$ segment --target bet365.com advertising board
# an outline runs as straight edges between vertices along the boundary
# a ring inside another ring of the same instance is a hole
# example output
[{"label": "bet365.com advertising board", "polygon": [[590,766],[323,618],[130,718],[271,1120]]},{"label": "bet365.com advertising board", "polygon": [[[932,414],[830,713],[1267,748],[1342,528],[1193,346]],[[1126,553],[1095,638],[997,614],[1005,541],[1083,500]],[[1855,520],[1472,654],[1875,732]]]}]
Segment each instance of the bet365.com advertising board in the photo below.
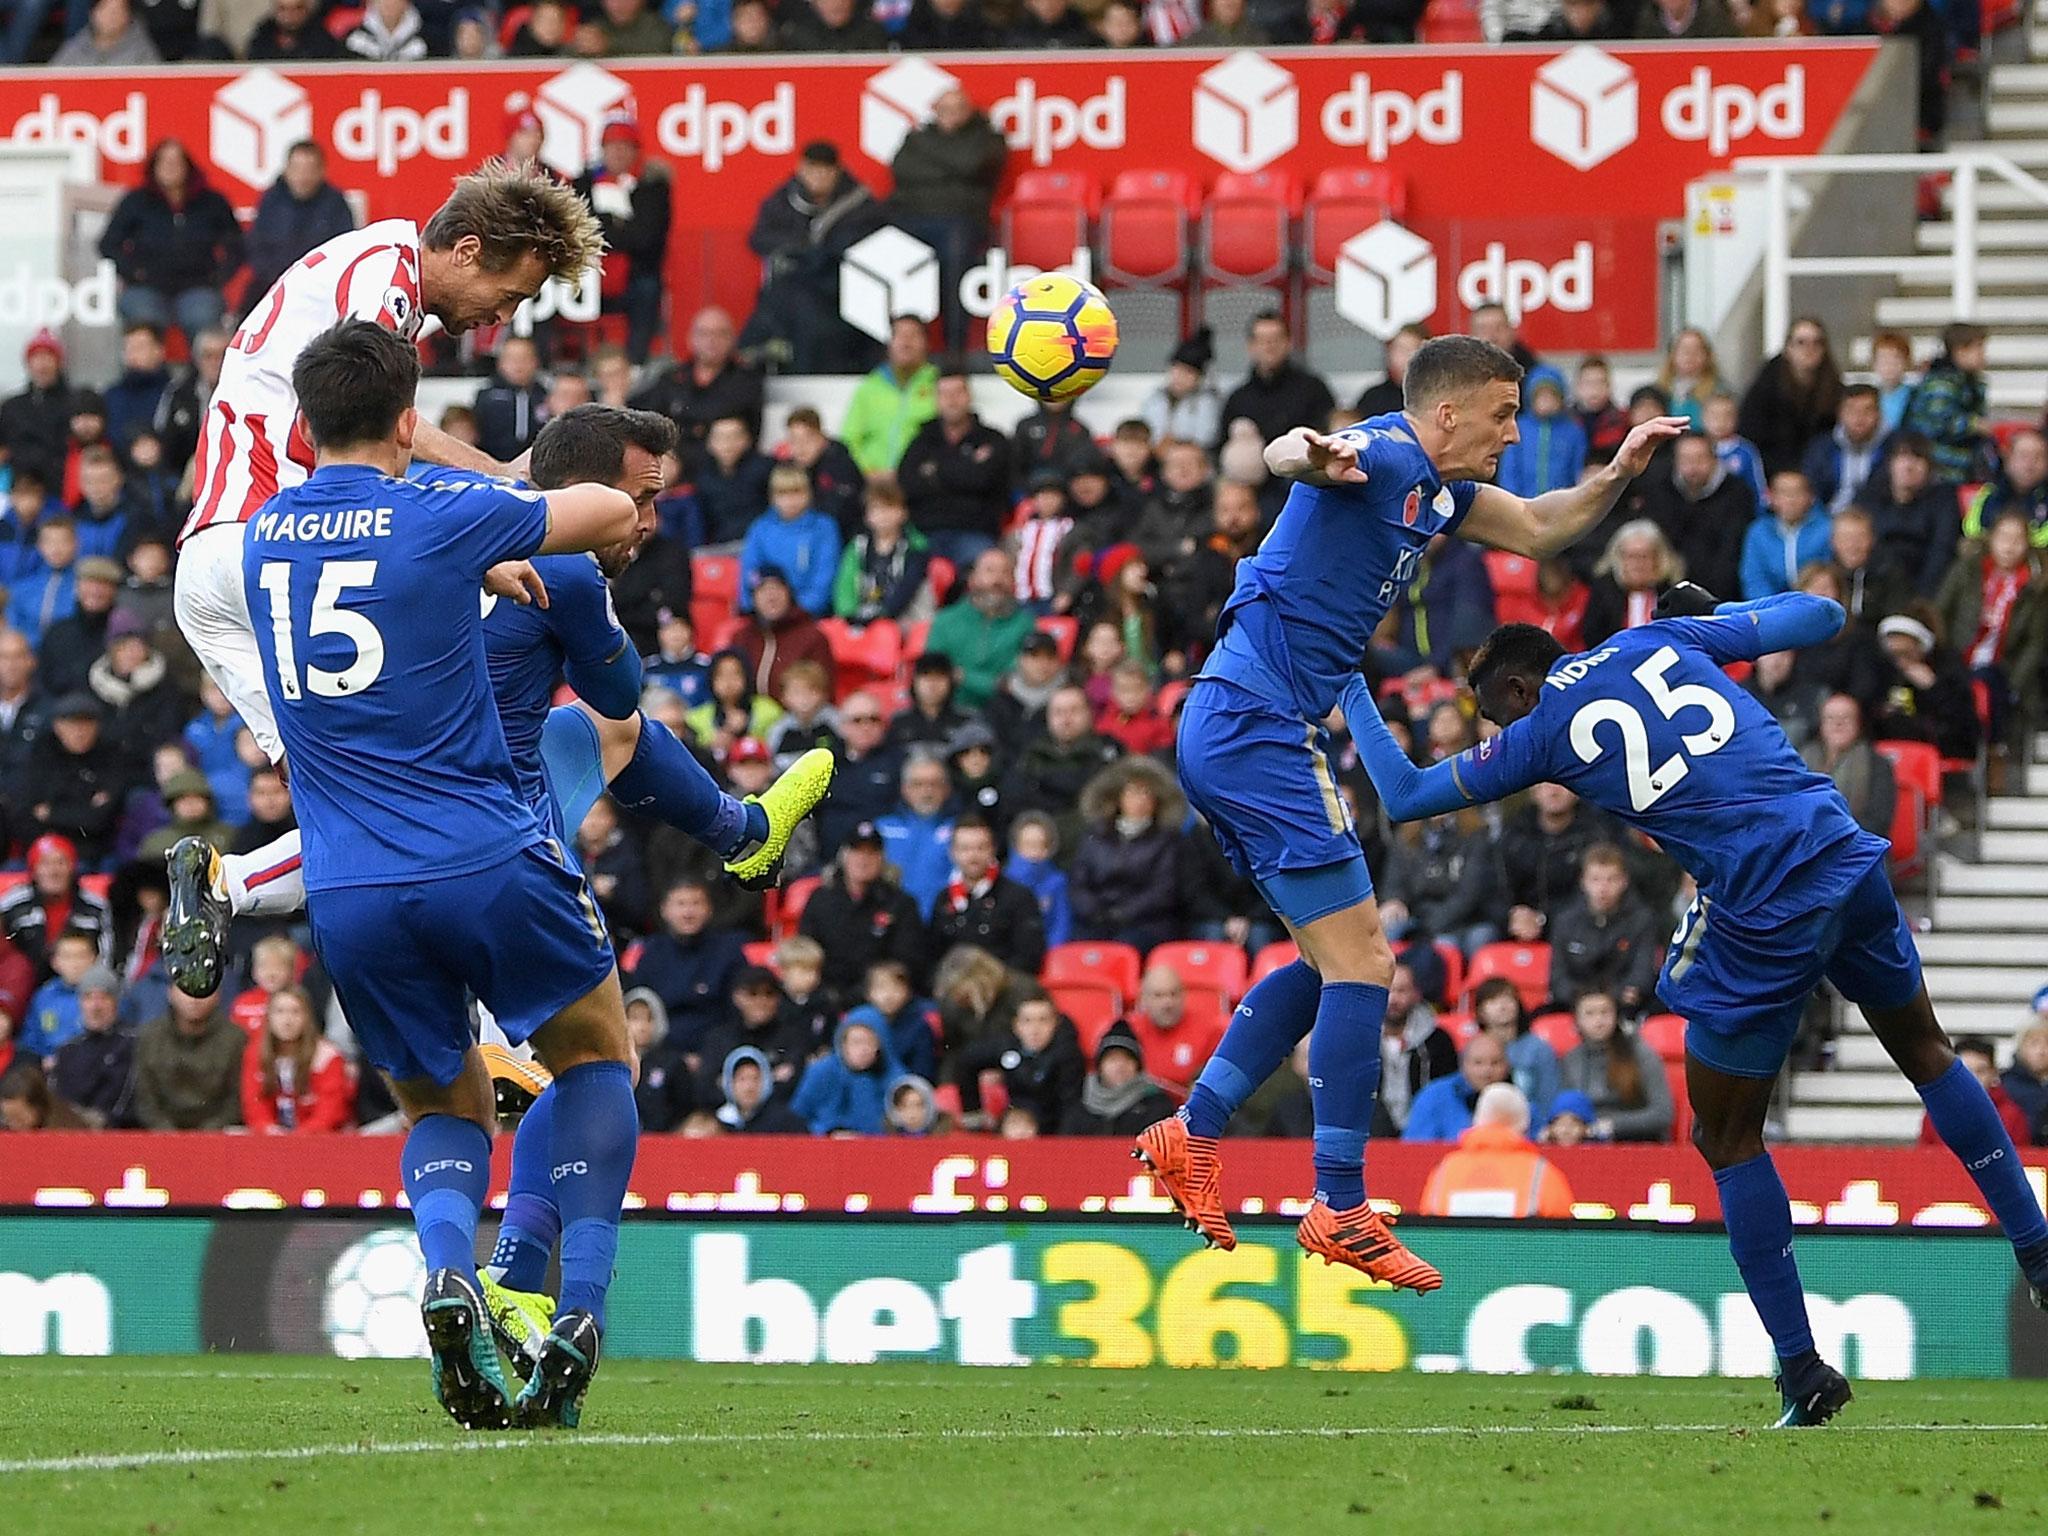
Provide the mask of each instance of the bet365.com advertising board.
[{"label": "bet365.com advertising board", "polygon": [[[1768,1342],[1717,1233],[1629,1227],[1595,1229],[1414,1224],[1403,1231],[1447,1275],[1444,1290],[1421,1298],[1303,1258],[1286,1223],[1247,1224],[1234,1254],[1197,1250],[1176,1224],[1114,1221],[781,1220],[767,1222],[636,1220],[624,1229],[607,1347],[614,1356],[773,1364],[923,1360],[994,1366],[1050,1361],[1101,1367],[1311,1366],[1331,1369],[1765,1376],[1774,1368]],[[0,1218],[0,1353],[141,1354],[220,1350],[379,1357],[423,1352],[415,1304],[424,1272],[409,1227],[358,1216],[75,1216]],[[1993,1233],[1802,1234],[1798,1254],[1822,1351],[1864,1380],[2048,1375],[2048,1319],[2024,1304],[2007,1244]]]}]

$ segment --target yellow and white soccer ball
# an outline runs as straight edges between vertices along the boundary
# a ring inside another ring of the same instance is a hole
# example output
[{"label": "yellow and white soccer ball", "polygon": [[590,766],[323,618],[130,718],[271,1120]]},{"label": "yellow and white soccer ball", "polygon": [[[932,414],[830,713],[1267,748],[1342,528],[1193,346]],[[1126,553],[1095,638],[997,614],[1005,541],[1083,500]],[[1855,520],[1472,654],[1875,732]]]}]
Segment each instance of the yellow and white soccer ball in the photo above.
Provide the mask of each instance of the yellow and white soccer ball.
[{"label": "yellow and white soccer ball", "polygon": [[1100,381],[1113,361],[1118,345],[1117,320],[1102,292],[1071,274],[1054,272],[1032,277],[1016,285],[999,301],[987,324],[986,347],[997,375],[1022,394],[1043,401],[1063,401],[1079,396]]}]

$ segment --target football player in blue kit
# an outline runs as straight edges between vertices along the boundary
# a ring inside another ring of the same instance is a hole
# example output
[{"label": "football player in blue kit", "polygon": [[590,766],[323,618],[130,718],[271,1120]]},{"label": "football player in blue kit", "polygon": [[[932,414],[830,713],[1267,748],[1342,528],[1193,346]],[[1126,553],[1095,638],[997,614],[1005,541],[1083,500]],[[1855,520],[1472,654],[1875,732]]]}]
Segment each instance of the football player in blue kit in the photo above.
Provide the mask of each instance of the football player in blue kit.
[{"label": "football player in blue kit", "polygon": [[[793,830],[828,793],[836,764],[831,752],[817,748],[799,756],[758,799],[730,796],[667,727],[640,714],[641,663],[616,617],[607,580],[625,570],[655,525],[653,500],[663,486],[661,456],[675,447],[676,426],[657,413],[591,404],[574,408],[548,421],[532,445],[531,482],[543,491],[586,482],[615,486],[634,498],[638,519],[632,538],[595,554],[543,556],[533,562],[548,594],[545,607],[483,598],[485,647],[497,709],[522,791],[565,848],[599,796],[608,792],[624,807],[676,826],[722,856],[734,877],[751,886],[773,881]],[[483,1288],[494,1327],[517,1371],[525,1376],[543,1345],[555,1304],[543,1291],[547,1264],[562,1227],[548,1172],[556,1090],[547,1084],[521,1116],[514,1140],[509,1198]],[[486,1052],[505,1076],[538,1084],[539,1076]],[[464,476],[423,464],[414,473],[430,483]],[[557,684],[566,678],[578,699],[551,708]],[[508,1033],[544,1019],[509,1020]]]},{"label": "football player in blue kit", "polygon": [[[427,487],[403,479],[417,422],[418,357],[410,344],[370,322],[347,320],[313,341],[296,360],[292,380],[318,460],[306,483],[279,493],[248,524],[244,583],[292,777],[314,945],[366,1055],[386,1076],[413,1127],[403,1148],[401,1173],[429,1274],[422,1302],[436,1397],[468,1427],[575,1423],[598,1358],[621,1211],[637,1139],[630,1045],[609,935],[580,873],[521,787],[491,693],[478,591],[484,571],[502,561],[614,546],[632,537],[638,517],[629,495],[601,484],[544,492],[473,483]],[[470,996],[529,1035],[557,1096],[547,1163],[563,1226],[561,1306],[531,1380],[514,1405],[504,1380],[473,1264],[476,1226],[488,1192],[495,1108],[490,1077],[470,1033]]]},{"label": "football player in blue kit", "polygon": [[1505,797],[1544,781],[1563,785],[1652,838],[1694,877],[1699,893],[1674,935],[1657,989],[1665,1005],[1686,1018],[1686,1080],[1696,1119],[1693,1140],[1714,1172],[1733,1257],[1778,1355],[1783,1428],[1827,1422],[1851,1399],[1847,1380],[1817,1354],[1792,1249],[1793,1225],[1786,1191],[1762,1142],[1766,1111],[1808,998],[1824,979],[1861,1010],[1885,1049],[1919,1092],[1934,1128],[1965,1165],[2014,1246],[2038,1305],[2048,1287],[2048,1227],[1999,1115],[1938,1024],[1922,979],[1915,943],[1886,876],[1887,842],[1860,829],[1832,780],[1807,768],[1771,715],[1721,670],[1726,663],[1827,642],[1845,621],[1834,601],[1798,593],[1722,605],[1689,584],[1668,593],[1657,622],[1620,632],[1591,652],[1568,657],[1550,634],[1529,624],[1499,628],[1474,659],[1469,678],[1481,710],[1502,731],[1457,757],[1417,770],[1383,724],[1360,679],[1347,700],[1347,718],[1389,817],[1410,821]]},{"label": "football player in blue kit", "polygon": [[1599,521],[1683,419],[1661,417],[1635,427],[1611,462],[1579,485],[1526,500],[1487,483],[1516,433],[1521,368],[1506,352],[1470,336],[1427,341],[1413,356],[1403,383],[1404,408],[1332,434],[1301,427],[1267,446],[1268,468],[1297,482],[1259,551],[1240,562],[1213,651],[1186,699],[1176,747],[1181,783],[1235,867],[1253,881],[1299,945],[1302,958],[1266,977],[1246,995],[1179,1115],[1143,1132],[1134,1148],[1204,1241],[1228,1249],[1236,1243],[1221,1201],[1218,1138],[1234,1110],[1309,1035],[1316,1201],[1296,1234],[1304,1250],[1391,1284],[1428,1292],[1442,1284],[1440,1273],[1401,1245],[1364,1196],[1364,1154],[1381,1072],[1380,1039],[1393,963],[1360,844],[1330,767],[1325,721],[1337,707],[1382,616],[1413,579],[1432,538],[1456,534],[1533,558],[1560,552]]}]

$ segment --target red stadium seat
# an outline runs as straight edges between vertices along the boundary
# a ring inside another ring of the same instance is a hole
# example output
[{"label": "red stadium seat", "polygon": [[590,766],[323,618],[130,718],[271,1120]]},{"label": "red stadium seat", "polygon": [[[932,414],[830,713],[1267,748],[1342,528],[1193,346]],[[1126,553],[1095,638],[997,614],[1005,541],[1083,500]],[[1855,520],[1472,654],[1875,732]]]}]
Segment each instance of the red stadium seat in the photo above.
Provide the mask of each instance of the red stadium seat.
[{"label": "red stadium seat", "polygon": [[1264,171],[1245,174],[1226,174],[1218,178],[1203,212],[1204,278],[1210,286],[1278,286],[1285,282],[1292,264],[1291,224],[1301,204],[1299,183],[1286,172]]},{"label": "red stadium seat", "polygon": [[1639,1033],[1643,1043],[1653,1050],[1665,1062],[1682,1062],[1685,1055],[1685,1040],[1686,1022],[1682,1017],[1672,1014],[1659,1014],[1648,1017],[1641,1026]]},{"label": "red stadium seat", "polygon": [[1078,638],[1079,627],[1078,620],[1071,616],[1061,615],[1046,615],[1039,618],[1036,623],[1036,628],[1053,636],[1058,646],[1059,658],[1063,665],[1071,661]]},{"label": "red stadium seat", "polygon": [[1146,958],[1147,965],[1164,965],[1175,971],[1187,987],[1203,986],[1227,999],[1233,1007],[1248,987],[1248,961],[1244,951],[1233,944],[1199,941],[1177,941],[1157,945]]},{"label": "red stadium seat", "polygon": [[1191,216],[1199,201],[1198,188],[1185,172],[1166,170],[1128,170],[1118,173],[1101,208],[1100,224],[1103,274],[1114,285],[1144,287],[1177,287],[1185,285],[1190,264],[1189,231]]},{"label": "red stadium seat", "polygon": [[693,555],[692,575],[691,619],[700,651],[713,649],[712,638],[735,609],[739,590],[739,561],[732,556]]},{"label": "red stadium seat", "polygon": [[1171,719],[1191,688],[1191,680],[1183,678],[1166,681],[1158,689],[1155,698],[1155,709],[1161,716]]},{"label": "red stadium seat", "polygon": [[366,13],[366,7],[339,7],[328,12],[324,19],[324,26],[337,41],[344,41],[351,32],[362,23]]},{"label": "red stadium seat", "polygon": [[1478,1033],[1479,1027],[1475,1018],[1471,1014],[1457,1013],[1438,1014],[1437,1024],[1452,1040],[1461,1052],[1466,1044]]},{"label": "red stadium seat", "polygon": [[1445,997],[1454,1001],[1464,997],[1465,960],[1461,950],[1456,945],[1445,940],[1435,940],[1432,947],[1445,969]]},{"label": "red stadium seat", "polygon": [[874,683],[892,680],[900,665],[902,653],[902,631],[894,621],[882,620],[857,628],[838,618],[818,620],[818,627],[828,640],[834,658],[836,682],[835,702],[843,702],[847,696]]},{"label": "red stadium seat", "polygon": [[1100,204],[1100,187],[1093,179],[1070,171],[1036,170],[1021,174],[1002,213],[1002,243],[1012,266],[1027,265],[1043,270],[1064,269],[1073,261],[1075,250],[1089,246],[1089,225]]},{"label": "red stadium seat", "polygon": [[772,939],[746,943],[743,947],[743,957],[748,965],[767,967],[773,970],[776,944]]},{"label": "red stadium seat", "polygon": [[935,605],[942,606],[946,603],[957,577],[957,569],[954,562],[939,556],[931,556],[927,565],[927,581],[932,592]]},{"label": "red stadium seat", "polygon": [[1326,169],[1318,178],[1305,203],[1302,242],[1305,269],[1319,283],[1334,283],[1337,251],[1350,237],[1388,217],[1398,218],[1405,207],[1405,186],[1398,176],[1386,169],[1357,167]]},{"label": "red stadium seat", "polygon": [[1550,946],[1546,943],[1525,943],[1499,942],[1482,946],[1472,957],[1466,976],[1467,995],[1481,983],[1495,976],[1504,976],[1513,981],[1526,1009],[1535,1010],[1548,998],[1551,961]]},{"label": "red stadium seat", "polygon": [[1938,750],[1930,743],[1907,741],[1877,741],[1873,746],[1892,764],[1900,792],[1891,830],[1893,864],[1902,870],[1919,868],[1923,861],[1922,840],[1941,801],[1942,762]]},{"label": "red stadium seat", "polygon": [[932,621],[926,619],[912,625],[903,634],[899,665],[906,670],[918,657],[924,654]]},{"label": "red stadium seat", "polygon": [[1078,982],[1110,987],[1124,1003],[1136,998],[1141,974],[1141,955],[1133,946],[1111,942],[1077,941],[1053,947],[1047,954],[1041,970],[1041,980],[1048,987]]},{"label": "red stadium seat", "polygon": [[502,49],[510,51],[520,31],[531,17],[534,7],[529,4],[518,4],[509,8],[505,13],[498,29],[498,38]]},{"label": "red stadium seat", "polygon": [[1298,948],[1292,941],[1282,940],[1263,947],[1254,958],[1250,979],[1250,984],[1255,985],[1273,972],[1293,963],[1300,958]]},{"label": "red stadium seat", "polygon": [[1572,1015],[1564,1012],[1553,1012],[1539,1015],[1531,1021],[1531,1031],[1544,1041],[1561,1058],[1580,1045],[1580,1040]]},{"label": "red stadium seat", "polygon": [[779,937],[791,937],[798,932],[800,920],[804,909],[821,884],[821,877],[807,876],[791,882],[778,893],[780,898],[776,925]]},{"label": "red stadium seat", "polygon": [[1477,0],[1430,0],[1417,29],[1416,41],[1426,44],[1476,44],[1484,41]]},{"label": "red stadium seat", "polygon": [[1047,982],[1045,989],[1057,1009],[1071,1021],[1080,1037],[1084,1052],[1092,1058],[1095,1045],[1107,1028],[1123,1014],[1121,999],[1115,989],[1098,981],[1079,980],[1066,982]]}]

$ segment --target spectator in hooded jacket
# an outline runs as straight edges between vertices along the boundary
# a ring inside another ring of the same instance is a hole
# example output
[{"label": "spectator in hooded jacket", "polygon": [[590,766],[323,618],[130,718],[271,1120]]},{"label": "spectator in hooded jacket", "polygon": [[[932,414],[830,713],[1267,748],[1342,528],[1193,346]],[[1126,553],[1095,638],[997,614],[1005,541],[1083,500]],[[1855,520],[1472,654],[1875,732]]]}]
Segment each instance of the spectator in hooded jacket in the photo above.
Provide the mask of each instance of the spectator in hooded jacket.
[{"label": "spectator in hooded jacket", "polygon": [[762,570],[779,569],[788,580],[798,606],[810,614],[830,614],[840,555],[838,531],[834,520],[812,507],[810,478],[803,469],[790,463],[775,464],[769,478],[769,508],[749,526],[741,553],[739,609],[751,612],[753,587]]},{"label": "spectator in hooded jacket", "polygon": [[161,327],[146,323],[131,323],[122,330],[122,371],[103,393],[107,408],[107,435],[112,444],[124,451],[138,434],[150,428],[171,382]]},{"label": "spectator in hooded jacket", "polygon": [[1531,371],[1523,385],[1527,405],[1518,418],[1519,440],[1508,445],[1501,459],[1497,477],[1499,485],[1525,498],[1578,484],[1589,455],[1585,431],[1574,414],[1567,409],[1563,374],[1546,364]]},{"label": "spectator in hooded jacket", "polygon": [[1090,828],[1076,848],[1070,874],[1070,892],[1080,937],[1131,944],[1143,953],[1181,932],[1183,900],[1177,876],[1177,856],[1186,804],[1168,772],[1150,758],[1123,758],[1096,777],[1081,794],[1081,811]]},{"label": "spectator in hooded jacket", "polygon": [[718,1085],[722,1101],[716,1112],[717,1122],[729,1132],[748,1134],[806,1134],[808,1127],[773,1090],[769,1060],[762,1051],[748,1044],[733,1049],[720,1066]]},{"label": "spectator in hooded jacket", "polygon": [[1057,828],[1051,817],[1037,810],[1015,818],[1010,827],[1010,855],[1004,866],[1004,875],[1030,892],[1038,904],[1047,947],[1056,947],[1071,940],[1074,926],[1067,877],[1055,861],[1059,848]]},{"label": "spectator in hooded jacket", "polygon": [[167,138],[152,148],[143,184],[123,195],[114,208],[99,242],[100,254],[114,263],[122,284],[116,305],[124,322],[152,324],[162,329],[175,323],[189,338],[222,321],[225,306],[221,289],[242,264],[243,232],[228,201],[209,185],[180,142]]},{"label": "spectator in hooded jacket", "polygon": [[824,672],[829,693],[836,675],[836,661],[828,641],[805,608],[797,604],[789,577],[773,565],[761,567],[752,585],[749,621],[731,637],[730,648],[745,658],[753,689],[774,699],[781,695],[788,669],[799,662],[812,661]]},{"label": "spectator in hooded jacket", "polygon": [[531,338],[508,335],[501,343],[492,380],[478,394],[475,401],[479,448],[505,464],[514,461],[531,446],[545,420],[543,408],[549,392],[540,379],[539,352]]},{"label": "spectator in hooded jacket", "polygon": [[905,1070],[888,1051],[886,1022],[876,1009],[864,1005],[851,1010],[836,1028],[831,1053],[809,1064],[790,1104],[816,1135],[843,1134],[878,1135],[886,1131],[887,1089]]},{"label": "spectator in hooded jacket", "polygon": [[281,175],[265,191],[258,204],[247,240],[250,271],[246,294],[251,307],[300,258],[327,241],[355,229],[355,218],[344,195],[326,179],[326,159],[318,143],[308,138],[289,148]]}]

